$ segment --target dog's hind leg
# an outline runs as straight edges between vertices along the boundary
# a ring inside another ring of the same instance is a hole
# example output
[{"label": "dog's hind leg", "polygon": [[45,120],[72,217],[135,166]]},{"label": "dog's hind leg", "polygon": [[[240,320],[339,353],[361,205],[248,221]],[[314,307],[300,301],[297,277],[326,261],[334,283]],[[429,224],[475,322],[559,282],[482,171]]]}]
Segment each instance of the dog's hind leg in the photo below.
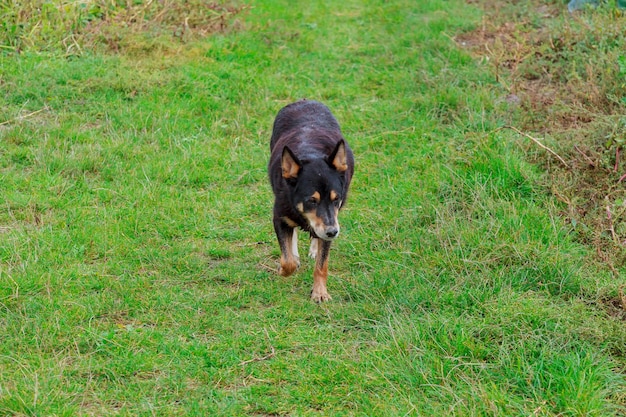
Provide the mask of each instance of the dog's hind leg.
[{"label": "dog's hind leg", "polygon": [[299,265],[299,257],[298,247],[297,232],[297,228],[293,228],[292,243],[292,253]]},{"label": "dog's hind leg", "polygon": [[330,300],[331,298],[327,291],[328,263],[331,242],[320,239],[313,239],[317,242],[317,246],[316,260],[313,278],[313,286],[311,296],[312,301],[318,303]]},{"label": "dog's hind leg", "polygon": [[319,243],[319,239],[317,238],[311,238],[311,242],[308,256],[313,259],[315,259],[317,256],[318,249]]}]

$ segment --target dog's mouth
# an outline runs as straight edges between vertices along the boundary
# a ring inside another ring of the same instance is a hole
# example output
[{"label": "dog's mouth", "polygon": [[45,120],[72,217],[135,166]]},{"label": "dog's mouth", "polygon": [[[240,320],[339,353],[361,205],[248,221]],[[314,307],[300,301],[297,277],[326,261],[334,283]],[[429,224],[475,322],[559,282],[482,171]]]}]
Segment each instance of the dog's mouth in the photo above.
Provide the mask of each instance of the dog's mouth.
[{"label": "dog's mouth", "polygon": [[323,240],[327,241],[331,241],[335,239],[339,235],[340,229],[338,224],[331,226],[322,225],[324,226],[311,225],[313,231],[317,237]]},{"label": "dog's mouth", "polygon": [[317,212],[313,210],[311,211],[303,211],[304,206],[303,203],[299,203],[296,207],[307,221],[309,225],[309,228],[316,237],[325,241],[333,241],[339,234],[340,228],[336,215],[339,209],[335,208],[334,211],[334,216],[329,213],[325,216],[319,216]]}]

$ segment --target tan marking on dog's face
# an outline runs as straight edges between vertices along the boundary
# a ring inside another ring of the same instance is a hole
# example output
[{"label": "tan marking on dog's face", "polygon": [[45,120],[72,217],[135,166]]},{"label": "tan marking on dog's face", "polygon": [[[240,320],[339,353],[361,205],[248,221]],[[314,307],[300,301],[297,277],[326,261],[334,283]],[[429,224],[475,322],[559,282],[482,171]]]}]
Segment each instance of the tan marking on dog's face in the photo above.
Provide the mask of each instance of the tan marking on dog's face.
[{"label": "tan marking on dog's face", "polygon": [[311,212],[306,212],[302,213],[307,220],[309,224],[314,230],[318,236],[323,229],[324,231],[324,224],[323,220],[319,217],[317,215],[315,211]]},{"label": "tan marking on dog's face", "polygon": [[[326,224],[323,218],[318,215],[319,205],[322,199],[320,192],[316,191],[305,201],[296,204],[296,208],[299,212],[306,220],[308,224],[315,234],[316,235],[323,240],[332,240],[336,235],[328,238],[327,231],[329,227],[333,227],[337,229],[337,233],[338,235],[339,227],[337,217],[339,209],[339,204],[335,203],[333,208],[334,212],[334,225]],[[335,199],[339,195],[335,192],[334,192]]]},{"label": "tan marking on dog's face", "polygon": [[[313,230],[317,236],[323,240],[331,240],[334,238],[326,238],[326,230],[328,225],[324,223],[323,219],[318,216],[315,211],[312,212],[304,212],[302,213],[309,225]],[[339,224],[337,220],[337,216],[335,215],[335,222],[334,226],[339,231]],[[338,210],[339,209],[335,209],[335,214],[337,214]]]},{"label": "tan marking on dog's face", "polygon": [[336,191],[332,190],[331,190],[330,194],[330,198],[333,203],[335,212],[335,216],[337,217],[342,204],[342,200],[341,200],[339,195]]}]

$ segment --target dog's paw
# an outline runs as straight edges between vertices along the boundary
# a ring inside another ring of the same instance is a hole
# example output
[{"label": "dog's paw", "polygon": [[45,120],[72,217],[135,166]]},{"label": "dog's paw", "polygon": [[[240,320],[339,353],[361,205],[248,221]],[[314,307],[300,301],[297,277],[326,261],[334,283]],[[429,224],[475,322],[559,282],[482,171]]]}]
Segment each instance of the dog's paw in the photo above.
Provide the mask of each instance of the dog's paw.
[{"label": "dog's paw", "polygon": [[316,288],[314,288],[311,293],[311,300],[316,303],[320,303],[324,302],[329,301],[333,298],[328,294],[326,288],[314,289]]},{"label": "dog's paw", "polygon": [[286,277],[291,275],[299,268],[300,264],[301,263],[297,260],[293,262],[281,262],[281,264],[278,270],[279,275],[284,276]]}]

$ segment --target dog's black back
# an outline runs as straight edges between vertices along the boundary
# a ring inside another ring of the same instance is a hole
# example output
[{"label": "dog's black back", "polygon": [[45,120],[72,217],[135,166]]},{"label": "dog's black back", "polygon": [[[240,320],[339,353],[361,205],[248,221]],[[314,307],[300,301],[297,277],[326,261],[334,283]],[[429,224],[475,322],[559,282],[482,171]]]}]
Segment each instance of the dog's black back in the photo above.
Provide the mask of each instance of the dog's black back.
[{"label": "dog's black back", "polygon": [[286,106],[279,111],[274,122],[273,131],[269,149],[272,151],[276,143],[285,133],[292,131],[304,131],[314,129],[322,129],[337,132],[341,138],[340,126],[328,108],[328,107],[321,103],[309,100],[302,100]]}]

